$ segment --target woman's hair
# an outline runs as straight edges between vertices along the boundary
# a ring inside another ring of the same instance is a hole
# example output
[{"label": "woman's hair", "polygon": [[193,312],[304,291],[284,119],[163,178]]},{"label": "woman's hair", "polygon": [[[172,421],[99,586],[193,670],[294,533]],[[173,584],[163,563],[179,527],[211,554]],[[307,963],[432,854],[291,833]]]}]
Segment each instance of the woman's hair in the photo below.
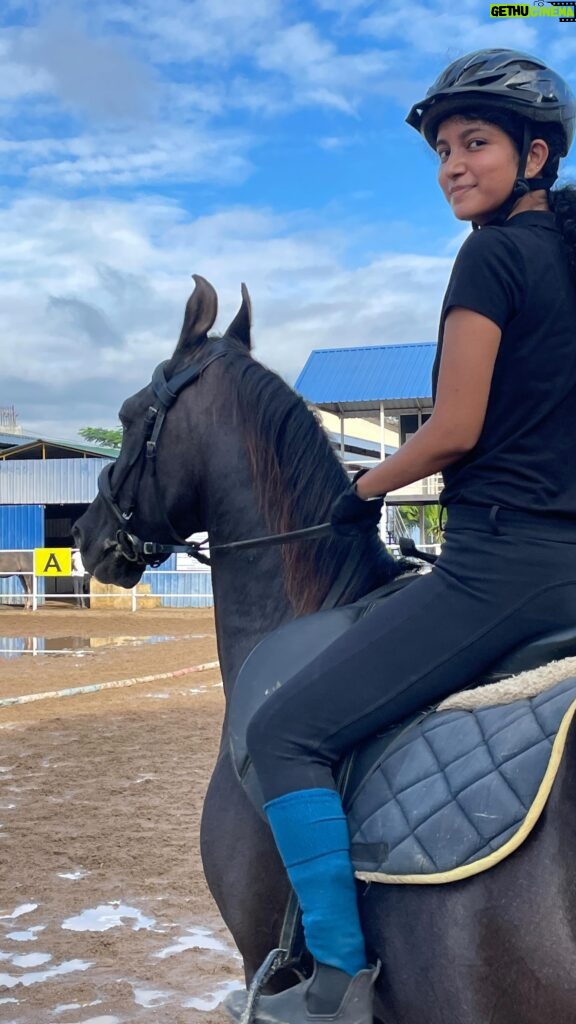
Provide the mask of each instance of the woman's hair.
[{"label": "woman's hair", "polygon": [[[566,245],[568,258],[572,276],[576,282],[576,186],[566,185],[548,192],[550,206]],[[480,120],[496,125],[510,137],[519,155],[523,144],[524,118],[510,110],[503,108],[499,110],[479,105],[479,107],[461,114],[462,119],[467,121]],[[542,138],[547,142],[549,149],[549,156],[541,172],[542,177],[557,175],[563,144],[562,128],[557,124],[530,122],[532,138]]]}]

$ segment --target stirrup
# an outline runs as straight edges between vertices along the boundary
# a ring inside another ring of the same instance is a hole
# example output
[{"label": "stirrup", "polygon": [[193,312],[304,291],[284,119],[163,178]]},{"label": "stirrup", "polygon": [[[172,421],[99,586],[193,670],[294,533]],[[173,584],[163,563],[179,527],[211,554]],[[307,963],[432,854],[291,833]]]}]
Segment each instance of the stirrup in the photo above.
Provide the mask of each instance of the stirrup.
[{"label": "stirrup", "polygon": [[248,989],[246,1006],[240,1018],[239,1024],[252,1024],[257,1001],[262,989],[278,971],[290,965],[291,961],[289,953],[286,949],[278,948],[270,952],[256,972]]},{"label": "stirrup", "polygon": [[379,961],[375,967],[368,967],[351,976],[337,1008],[331,1012],[316,1013],[308,1009],[306,997],[316,975],[317,964],[313,977],[275,995],[263,995],[260,990],[264,981],[264,973],[270,961],[278,951],[273,951],[258,973],[258,985],[253,983],[248,993],[235,991],[226,998],[223,1005],[236,1024],[301,1024],[305,1021],[309,1024],[331,1021],[335,1024],[373,1024],[373,1010],[374,987],[381,965]]}]

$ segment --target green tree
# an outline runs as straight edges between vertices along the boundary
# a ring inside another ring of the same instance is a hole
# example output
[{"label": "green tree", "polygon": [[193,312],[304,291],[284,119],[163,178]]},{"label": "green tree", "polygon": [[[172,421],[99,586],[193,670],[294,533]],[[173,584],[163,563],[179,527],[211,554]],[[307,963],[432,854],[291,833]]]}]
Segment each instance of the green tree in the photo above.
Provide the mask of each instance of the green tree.
[{"label": "green tree", "polygon": [[120,448],[122,443],[122,438],[123,432],[121,427],[109,429],[96,427],[87,427],[79,429],[78,433],[83,439],[89,443],[110,448]]},{"label": "green tree", "polygon": [[425,522],[426,538],[428,543],[439,544],[442,542],[442,530],[440,524],[441,510],[441,506],[437,504],[425,505]]},{"label": "green tree", "polygon": [[404,522],[408,527],[419,526],[420,522],[420,511],[418,506],[414,505],[401,505],[398,510]]},{"label": "green tree", "polygon": [[[442,532],[440,528],[440,506],[436,504],[424,506],[424,515],[425,543],[434,544],[439,544],[442,540]],[[400,513],[407,526],[420,526],[420,507],[415,505],[399,506]]]}]

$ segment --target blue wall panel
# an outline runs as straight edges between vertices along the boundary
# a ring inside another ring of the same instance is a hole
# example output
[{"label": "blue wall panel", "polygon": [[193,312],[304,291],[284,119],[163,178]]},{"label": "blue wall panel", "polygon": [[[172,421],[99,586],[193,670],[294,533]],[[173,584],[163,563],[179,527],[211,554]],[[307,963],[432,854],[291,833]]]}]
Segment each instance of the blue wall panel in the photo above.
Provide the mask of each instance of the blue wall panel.
[{"label": "blue wall panel", "polygon": [[[25,550],[44,546],[44,510],[42,506],[36,505],[0,505],[0,550]],[[24,594],[22,586],[17,576],[0,577],[0,602],[18,605],[24,605]],[[39,591],[43,590],[40,585]]]},{"label": "blue wall panel", "polygon": [[177,573],[166,570],[176,570],[176,556],[172,555],[160,568],[146,571],[142,578],[142,583],[149,585],[151,593],[166,595],[161,598],[162,605],[166,607],[212,607],[214,602],[213,598],[211,573],[204,571],[182,571]]},{"label": "blue wall panel", "polygon": [[44,508],[39,505],[0,505],[0,550],[17,550],[44,546]]}]

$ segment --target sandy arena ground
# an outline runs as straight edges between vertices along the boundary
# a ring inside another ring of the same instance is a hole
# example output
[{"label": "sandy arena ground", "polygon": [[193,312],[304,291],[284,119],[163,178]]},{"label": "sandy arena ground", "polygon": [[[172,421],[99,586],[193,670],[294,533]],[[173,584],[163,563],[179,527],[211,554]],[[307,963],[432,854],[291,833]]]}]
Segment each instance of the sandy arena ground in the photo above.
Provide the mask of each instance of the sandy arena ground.
[{"label": "sandy arena ground", "polygon": [[[10,706],[0,706],[0,1020],[5,1024],[124,1024],[129,1021],[162,1024],[222,1024],[228,1019],[218,1006],[224,994],[241,980],[240,962],[206,887],[199,857],[199,825],[203,796],[216,754],[222,708],[218,669],[161,681]],[[212,609],[116,611],[82,610],[52,605],[33,614],[0,606],[0,638],[27,636],[74,638],[88,653],[0,656],[0,699],[175,670],[217,660]],[[120,637],[141,637],[141,642],[113,646]],[[173,637],[156,643],[142,642],[149,636]]]}]

